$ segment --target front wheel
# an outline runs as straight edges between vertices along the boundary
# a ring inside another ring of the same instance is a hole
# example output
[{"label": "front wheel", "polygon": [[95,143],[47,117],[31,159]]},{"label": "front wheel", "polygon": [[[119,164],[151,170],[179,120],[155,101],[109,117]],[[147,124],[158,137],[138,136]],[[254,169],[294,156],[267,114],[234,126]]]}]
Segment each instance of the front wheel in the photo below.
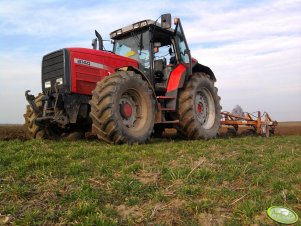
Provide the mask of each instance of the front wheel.
[{"label": "front wheel", "polygon": [[43,102],[42,100],[44,96],[44,94],[39,94],[35,99],[35,103],[40,112],[36,113],[30,105],[26,105],[26,111],[24,115],[25,123],[24,125],[27,131],[27,133],[30,138],[42,140],[43,139],[49,139],[56,140],[61,138],[65,137],[69,140],[80,139],[82,135],[82,134],[79,130],[77,133],[75,129],[67,128],[64,129],[55,124],[40,124],[36,123],[36,119],[42,116],[43,106]]},{"label": "front wheel", "polygon": [[[25,114],[23,115],[25,120],[25,126],[27,130],[28,134],[30,138],[39,139],[44,139],[46,136],[46,131],[41,127],[37,124],[35,122],[36,118],[40,115],[38,113],[34,112],[34,111],[30,105],[27,105]],[[42,107],[42,102],[43,94],[39,94],[35,99],[35,103],[38,108],[42,111],[43,105]]]},{"label": "front wheel", "polygon": [[154,127],[155,111],[155,104],[151,89],[148,87],[148,83],[141,78],[141,76],[133,72],[117,71],[116,73],[107,77],[103,80],[97,83],[95,90],[92,92],[91,109],[90,116],[93,122],[92,126],[98,137],[99,138],[109,143],[119,144],[126,143],[132,144],[133,143],[144,143],[149,139]]},{"label": "front wheel", "polygon": [[190,139],[208,139],[216,137],[220,125],[221,113],[220,98],[217,93],[217,89],[214,85],[214,82],[210,78],[210,76],[204,73],[194,73],[189,79],[186,83],[183,89],[179,94],[178,113],[180,122],[181,134]]}]

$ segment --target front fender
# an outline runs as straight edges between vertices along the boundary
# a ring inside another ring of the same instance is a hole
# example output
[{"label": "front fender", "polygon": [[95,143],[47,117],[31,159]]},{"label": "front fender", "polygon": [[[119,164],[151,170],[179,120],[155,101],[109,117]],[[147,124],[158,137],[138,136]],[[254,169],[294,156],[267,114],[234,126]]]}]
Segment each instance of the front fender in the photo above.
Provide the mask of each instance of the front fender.
[{"label": "front fender", "polygon": [[121,67],[116,69],[115,71],[129,71],[129,72],[131,71],[137,74],[141,75],[142,79],[146,81],[151,89],[155,100],[156,102],[157,107],[159,103],[158,102],[156,94],[154,88],[152,84],[146,75],[139,69],[135,67],[131,66],[124,66],[126,67]]}]

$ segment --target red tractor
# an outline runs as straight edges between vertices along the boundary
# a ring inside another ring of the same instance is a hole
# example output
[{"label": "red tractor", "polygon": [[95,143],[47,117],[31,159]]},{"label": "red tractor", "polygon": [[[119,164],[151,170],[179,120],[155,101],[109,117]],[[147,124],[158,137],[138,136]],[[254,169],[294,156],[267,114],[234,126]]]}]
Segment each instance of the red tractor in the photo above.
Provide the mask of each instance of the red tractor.
[{"label": "red tractor", "polygon": [[92,40],[93,49],[79,48],[66,48],[44,55],[42,62],[42,93],[35,97],[26,91],[26,98],[29,103],[25,115],[25,123],[30,133],[33,138],[47,138],[52,139],[76,133],[81,134],[92,130],[99,138],[109,143],[119,144],[126,143],[144,143],[149,140],[152,134],[160,136],[165,128],[176,128],[181,135],[189,139],[209,139],[215,137],[219,129],[221,116],[220,98],[214,85],[216,81],[215,75],[209,67],[199,64],[197,60],[191,57],[190,52],[179,17],[174,19],[175,29],[171,28],[171,14],[165,14],[160,17],[162,23],[150,20],[144,20],[114,31],[110,33],[113,45],[113,51],[107,51],[103,49],[103,40],[96,30],[97,39]]}]

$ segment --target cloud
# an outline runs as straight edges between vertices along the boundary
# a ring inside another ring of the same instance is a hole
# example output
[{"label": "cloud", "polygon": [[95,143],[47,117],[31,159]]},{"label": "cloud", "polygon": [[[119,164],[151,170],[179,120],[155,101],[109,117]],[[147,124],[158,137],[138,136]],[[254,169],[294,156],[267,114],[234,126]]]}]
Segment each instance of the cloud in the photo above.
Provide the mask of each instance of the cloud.
[{"label": "cloud", "polygon": [[[245,8],[239,9],[230,9],[225,12],[219,9],[202,11],[198,13],[194,14],[194,18],[186,22],[185,29],[190,42],[208,42],[233,41],[251,39],[259,39],[265,36],[288,34],[300,34],[300,29],[301,13],[300,15],[301,6],[300,1],[290,3],[285,1],[272,1],[264,4],[258,5],[255,4]],[[200,7],[194,7],[197,11]]]},{"label": "cloud", "polygon": [[74,8],[70,8],[63,4],[59,4],[59,1],[37,4],[33,1],[28,3],[11,1],[5,1],[6,8],[2,9],[0,12],[0,18],[2,18],[2,25],[0,30],[3,35],[16,35],[25,34],[35,36],[40,36],[45,37],[50,36],[54,37],[63,35],[69,37],[84,35],[95,28],[101,27],[101,29],[107,31],[107,35],[111,31],[120,27],[120,25],[132,23],[148,15],[154,16],[156,7],[155,5],[149,5],[147,15],[144,11],[140,10],[144,5],[144,3],[140,1],[132,2],[130,10],[120,10],[128,7],[130,5],[126,2],[110,3],[105,4],[101,3],[90,5],[88,4],[83,7]]}]

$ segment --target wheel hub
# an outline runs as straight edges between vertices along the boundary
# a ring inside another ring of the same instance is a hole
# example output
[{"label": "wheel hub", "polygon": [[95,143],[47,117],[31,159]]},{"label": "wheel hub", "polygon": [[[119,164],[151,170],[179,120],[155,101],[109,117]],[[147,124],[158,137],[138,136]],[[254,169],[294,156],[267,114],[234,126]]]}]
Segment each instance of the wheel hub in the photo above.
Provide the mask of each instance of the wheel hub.
[{"label": "wheel hub", "polygon": [[206,123],[208,116],[209,109],[208,108],[208,102],[205,95],[201,92],[199,92],[196,96],[195,102],[196,110],[196,114],[198,119],[201,124],[202,125]]},{"label": "wheel hub", "polygon": [[125,102],[127,103],[122,104],[120,108],[120,110],[122,117],[126,118],[126,119],[130,118],[133,112],[132,107],[129,103]]},{"label": "wheel hub", "polygon": [[131,127],[133,127],[135,122],[137,119],[137,108],[134,99],[130,96],[126,94],[124,95],[123,95],[119,102],[120,112],[121,117],[124,125],[130,128]]},{"label": "wheel hub", "polygon": [[199,103],[197,109],[198,113],[202,113],[203,109],[203,107],[202,103]]}]

